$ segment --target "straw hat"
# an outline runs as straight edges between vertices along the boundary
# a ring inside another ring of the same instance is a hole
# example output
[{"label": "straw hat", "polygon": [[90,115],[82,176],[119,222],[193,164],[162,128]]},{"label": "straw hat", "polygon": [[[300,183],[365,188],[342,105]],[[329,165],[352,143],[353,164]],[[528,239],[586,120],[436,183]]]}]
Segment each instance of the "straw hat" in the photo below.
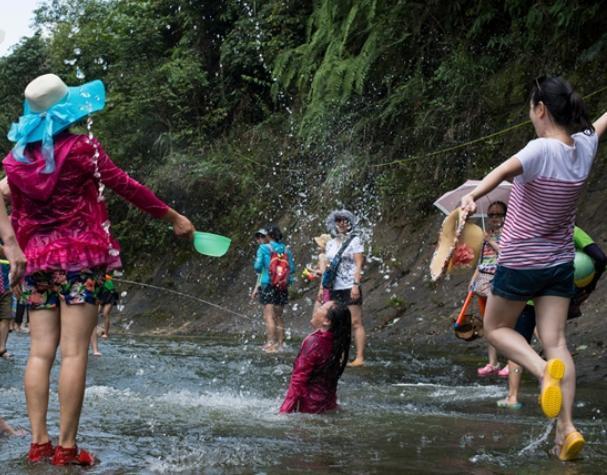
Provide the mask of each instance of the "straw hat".
[{"label": "straw hat", "polygon": [[53,74],[46,74],[36,78],[28,84],[25,90],[25,98],[23,112],[17,123],[13,123],[8,134],[9,140],[16,143],[13,149],[14,158],[20,162],[29,163],[28,159],[24,157],[25,146],[33,142],[42,141],[43,149],[43,155],[47,163],[46,173],[50,173],[54,169],[53,150],[53,137],[74,123],[87,116],[104,108],[105,104],[105,87],[99,79],[79,86],[69,87],[57,76]]},{"label": "straw hat", "polygon": [[331,235],[329,234],[322,234],[313,238],[314,242],[322,249],[325,249],[327,244],[331,239]]},{"label": "straw hat", "polygon": [[445,273],[464,268],[474,268],[479,257],[484,237],[482,229],[479,226],[465,222],[466,215],[458,208],[453,211],[444,219],[439,234],[437,246],[433,255],[430,266],[431,280],[436,281]]}]

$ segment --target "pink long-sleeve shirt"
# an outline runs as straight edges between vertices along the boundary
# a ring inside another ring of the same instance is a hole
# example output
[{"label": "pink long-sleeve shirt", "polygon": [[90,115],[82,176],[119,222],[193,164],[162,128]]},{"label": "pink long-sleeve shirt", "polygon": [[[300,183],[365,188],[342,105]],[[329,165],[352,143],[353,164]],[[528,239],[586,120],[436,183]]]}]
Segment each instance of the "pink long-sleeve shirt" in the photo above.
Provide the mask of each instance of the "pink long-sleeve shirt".
[{"label": "pink long-sleeve shirt", "polygon": [[336,392],[337,382],[325,372],[321,372],[312,377],[314,370],[320,368],[331,356],[333,341],[333,332],[317,330],[306,337],[302,343],[299,353],[294,363],[290,384],[284,401],[280,409],[281,413],[299,412],[310,413],[320,413],[337,408]]},{"label": "pink long-sleeve shirt", "polygon": [[[31,163],[18,162],[10,152],[3,161],[11,193],[12,208],[11,219],[18,241],[27,259],[26,274],[48,270],[59,270],[74,271],[84,269],[102,268],[111,269],[120,267],[120,257],[109,250],[119,250],[119,245],[104,227],[109,224],[105,201],[98,201],[99,180],[126,200],[156,218],[162,218],[170,208],[144,186],[130,177],[113,163],[96,139],[91,140],[86,136],[63,132],[54,137],[55,170],[49,174],[42,173],[45,163],[39,142],[27,147],[25,154]],[[99,177],[95,177],[94,153],[96,147],[99,153],[97,164]]]}]

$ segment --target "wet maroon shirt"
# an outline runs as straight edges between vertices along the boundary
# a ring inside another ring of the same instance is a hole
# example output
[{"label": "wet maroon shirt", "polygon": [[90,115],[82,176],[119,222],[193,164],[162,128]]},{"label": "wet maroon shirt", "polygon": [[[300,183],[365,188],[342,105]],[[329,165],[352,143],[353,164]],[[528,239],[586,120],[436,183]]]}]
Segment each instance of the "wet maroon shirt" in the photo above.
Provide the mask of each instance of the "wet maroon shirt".
[{"label": "wet maroon shirt", "polygon": [[312,413],[320,413],[337,408],[336,395],[337,381],[325,372],[314,372],[330,359],[333,342],[333,332],[317,330],[306,337],[302,343],[299,353],[294,363],[290,384],[284,401],[280,409],[281,413],[297,412]]}]

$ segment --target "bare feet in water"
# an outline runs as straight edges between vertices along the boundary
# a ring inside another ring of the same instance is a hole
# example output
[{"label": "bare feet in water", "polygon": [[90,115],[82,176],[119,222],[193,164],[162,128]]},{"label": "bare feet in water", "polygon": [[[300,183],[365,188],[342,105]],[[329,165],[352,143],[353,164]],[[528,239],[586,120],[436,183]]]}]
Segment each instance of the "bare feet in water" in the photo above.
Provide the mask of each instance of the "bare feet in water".
[{"label": "bare feet in water", "polygon": [[347,364],[347,366],[352,367],[360,367],[364,366],[364,360],[359,358],[357,358]]},{"label": "bare feet in water", "polygon": [[275,343],[271,342],[268,342],[262,346],[262,351],[266,352],[267,353],[276,353],[278,350],[277,346]]}]

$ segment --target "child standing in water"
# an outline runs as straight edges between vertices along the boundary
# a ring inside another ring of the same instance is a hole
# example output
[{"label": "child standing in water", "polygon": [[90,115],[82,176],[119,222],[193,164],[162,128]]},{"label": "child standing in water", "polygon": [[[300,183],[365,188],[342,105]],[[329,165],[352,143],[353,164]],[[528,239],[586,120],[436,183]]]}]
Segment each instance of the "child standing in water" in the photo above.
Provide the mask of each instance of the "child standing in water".
[{"label": "child standing in water", "polygon": [[[487,298],[489,294],[496,268],[497,257],[499,253],[499,242],[501,237],[501,233],[507,210],[507,205],[499,200],[490,204],[488,208],[488,220],[489,230],[485,234],[485,239],[482,246],[478,265],[472,277],[470,284],[470,291],[475,293],[479,303],[481,317],[484,316]],[[499,364],[496,350],[492,345],[488,344],[488,350],[489,362],[483,367],[477,369],[477,373],[479,377],[485,377],[497,375],[504,378],[508,376],[508,366],[501,369]]]},{"label": "child standing in water", "polygon": [[[598,140],[607,128],[607,113],[593,124],[589,121],[584,103],[568,82],[559,77],[544,77],[536,80],[530,95],[529,116],[538,137],[486,176],[474,191],[462,199],[462,208],[468,212],[475,212],[475,202],[507,178],[514,182],[501,242],[497,268],[484,319],[485,334],[490,343],[509,359],[521,364],[541,382],[540,405],[548,418],[558,417],[553,453],[563,460],[576,458],[586,442],[573,424],[572,411],[575,393],[575,366],[566,344],[565,327],[570,299],[574,294],[573,260],[574,256],[573,232],[577,199],[588,176],[598,145]],[[512,329],[529,298],[535,302],[537,328],[548,362],[538,355],[522,336]]]},{"label": "child standing in water", "polygon": [[300,351],[294,363],[290,384],[284,401],[280,409],[281,413],[299,412],[312,413],[320,413],[337,408],[336,390],[338,381],[347,363],[349,350],[351,342],[351,318],[350,311],[346,305],[338,304],[330,300],[314,310],[311,323],[315,331],[307,336],[302,343]]},{"label": "child standing in water", "polygon": [[[192,223],[160,200],[148,189],[130,177],[113,163],[96,140],[84,135],[74,135],[67,130],[71,124],[104,107],[105,91],[100,80],[69,89],[59,77],[48,73],[33,80],[25,90],[24,115],[11,128],[8,138],[17,144],[3,162],[11,192],[13,208],[11,218],[18,240],[27,258],[23,296],[29,303],[31,346],[24,381],[32,438],[27,460],[34,463],[50,458],[53,465],[93,465],[94,457],[86,451],[77,449],[76,440],[85,387],[89,338],[96,323],[98,306],[97,295],[107,271],[120,267],[118,244],[110,234],[106,207],[100,196],[101,184],[106,185],[125,199],[157,219],[163,219],[171,224],[177,236],[191,238],[194,231]],[[60,408],[59,444],[53,448],[47,429],[47,417],[50,373],[58,346],[62,349],[58,389]]]}]

